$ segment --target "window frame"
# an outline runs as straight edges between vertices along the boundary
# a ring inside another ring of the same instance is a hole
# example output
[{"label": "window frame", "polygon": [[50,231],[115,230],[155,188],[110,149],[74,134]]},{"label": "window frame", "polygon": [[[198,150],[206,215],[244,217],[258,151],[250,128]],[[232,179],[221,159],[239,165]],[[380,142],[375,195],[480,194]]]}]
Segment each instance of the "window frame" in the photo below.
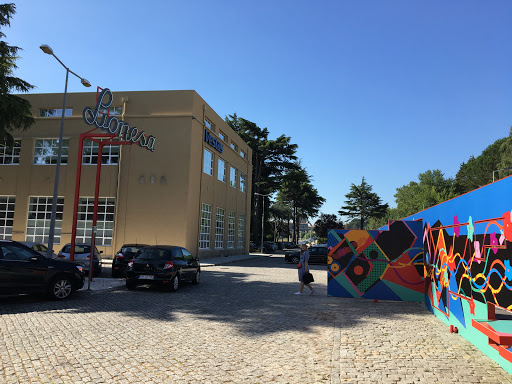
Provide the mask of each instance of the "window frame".
[{"label": "window frame", "polygon": [[[26,229],[25,236],[25,241],[29,242],[48,243],[51,218],[52,203],[53,197],[49,196],[29,196],[29,204],[28,208]],[[61,239],[62,221],[64,206],[64,196],[57,197],[57,208],[55,224],[54,244],[60,244]],[[37,207],[34,212],[33,206]]]},{"label": "window frame", "polygon": [[234,188],[236,188],[237,184],[236,183],[236,177],[237,171],[235,167],[231,165],[230,166],[230,186]]},{"label": "window frame", "polygon": [[[208,175],[213,176],[214,162],[214,157],[213,152],[209,151],[208,149],[204,148],[203,157],[203,173],[207,174]],[[205,162],[207,162],[207,153],[211,156],[210,160],[209,165]],[[206,171],[208,166],[210,167],[209,172]]]},{"label": "window frame", "polygon": [[234,211],[229,211],[228,222],[228,233],[227,248],[234,248],[235,238],[235,227],[236,215]]},{"label": "window frame", "polygon": [[[62,108],[40,108],[38,117],[45,118],[55,118],[62,117]],[[65,108],[65,112],[64,116],[67,117],[71,117],[73,108]],[[51,111],[54,113],[50,115]]]},{"label": "window frame", "polygon": [[[226,183],[226,176],[227,178],[226,172],[226,161],[219,157],[218,159],[217,178],[218,180],[223,182]],[[222,169],[222,180],[221,177],[221,163],[223,164]]]},{"label": "window frame", "polygon": [[200,224],[199,245],[199,249],[205,250],[210,248],[210,243],[211,221],[211,205],[202,202],[201,209]]},{"label": "window frame", "polygon": [[[43,155],[39,156],[36,155],[37,149],[46,150],[56,150],[58,153],[58,146],[59,138],[36,138],[34,142],[34,146],[33,165],[56,165],[57,161],[58,154]],[[62,140],[61,165],[66,165],[68,160],[69,154],[69,137]],[[39,162],[35,159],[41,159],[45,160],[47,158],[51,159],[49,163],[45,163]],[[45,149],[44,145],[45,141],[50,143],[50,149]],[[38,142],[42,142],[42,146],[38,146]],[[53,147],[54,144],[57,147]],[[53,159],[56,162],[52,162]]]},{"label": "window frame", "polygon": [[245,193],[246,191],[247,179],[247,175],[241,172],[240,171],[239,184],[240,191]]},{"label": "window frame", "polygon": [[[21,139],[15,139],[12,147],[8,148],[5,142],[2,144],[0,144],[0,165],[19,165],[20,161],[21,145]],[[6,159],[11,159],[11,162],[6,162]],[[7,153],[7,150],[10,150],[10,153]]]},{"label": "window frame", "polygon": [[[0,196],[0,240],[12,240],[12,233],[13,229],[14,217],[16,202],[16,196],[7,195],[5,196]],[[3,205],[5,205],[5,209],[1,209]]]},{"label": "window frame", "polygon": [[216,210],[216,216],[215,239],[215,249],[224,249],[224,238],[225,216],[225,211],[223,208],[217,207]]},{"label": "window frame", "polygon": [[[116,205],[115,201],[115,197],[99,197],[98,202],[97,231],[96,229],[95,241],[96,245],[100,246],[111,247],[113,242],[115,215],[115,209]],[[93,213],[94,209],[94,197],[79,197],[76,239],[77,243],[83,243],[87,244],[91,243]]]},{"label": "window frame", "polygon": [[[99,146],[97,142],[87,139],[83,141],[82,160],[82,165],[97,165]],[[104,145],[103,150],[101,156],[102,165],[119,165],[120,151],[120,145],[117,145]],[[89,159],[90,162],[85,161],[85,159]],[[85,153],[85,152],[90,150],[90,153]],[[117,153],[114,152],[117,150]]]}]

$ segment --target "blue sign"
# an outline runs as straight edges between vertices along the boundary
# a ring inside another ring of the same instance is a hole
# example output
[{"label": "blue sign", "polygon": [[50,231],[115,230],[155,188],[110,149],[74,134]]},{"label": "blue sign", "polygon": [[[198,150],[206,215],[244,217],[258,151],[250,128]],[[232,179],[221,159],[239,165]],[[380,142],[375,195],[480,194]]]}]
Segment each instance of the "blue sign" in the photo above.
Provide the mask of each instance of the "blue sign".
[{"label": "blue sign", "polygon": [[86,107],[83,112],[83,120],[89,125],[93,125],[102,130],[107,131],[112,134],[117,134],[118,138],[125,141],[131,141],[132,143],[136,143],[141,147],[146,148],[153,152],[156,139],[154,136],[145,133],[145,131],[139,131],[137,127],[132,127],[128,124],[114,116],[110,117],[106,114],[101,112],[103,110],[108,110],[112,103],[113,99],[112,92],[107,88],[103,89],[98,98],[94,109]]},{"label": "blue sign", "polygon": [[223,152],[223,144],[218,141],[215,137],[211,135],[209,131],[206,128],[205,131],[205,137],[204,141],[211,145],[214,148],[221,153]]}]

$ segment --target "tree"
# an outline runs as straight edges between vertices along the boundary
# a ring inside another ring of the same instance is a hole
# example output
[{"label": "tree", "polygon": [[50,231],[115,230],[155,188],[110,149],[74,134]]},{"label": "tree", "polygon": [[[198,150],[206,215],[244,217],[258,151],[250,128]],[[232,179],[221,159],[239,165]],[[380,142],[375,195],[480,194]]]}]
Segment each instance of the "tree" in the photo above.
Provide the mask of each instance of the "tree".
[{"label": "tree", "polygon": [[285,175],[277,198],[282,201],[287,201],[291,202],[293,209],[293,220],[294,226],[293,241],[297,242],[298,227],[299,223],[299,218],[306,218],[317,215],[318,211],[325,199],[319,195],[317,190],[312,186],[310,177],[305,169],[301,167],[300,162],[297,162],[294,168],[288,171]]},{"label": "tree", "polygon": [[[11,94],[12,91],[21,92],[27,92],[35,87],[23,80],[13,76],[13,72],[17,67],[16,62],[20,48],[15,46],[10,46],[3,39],[0,43],[0,143],[5,142],[7,146],[12,146],[14,142],[12,132],[16,130],[26,130],[32,126],[35,122],[31,112],[31,106],[28,101],[18,96]],[[0,28],[10,25],[10,20],[15,13],[15,4],[0,4]],[[0,38],[7,36],[0,30]]]},{"label": "tree", "polygon": [[343,229],[344,225],[342,221],[338,219],[337,215],[333,214],[327,214],[321,213],[319,217],[314,224],[314,231],[317,237],[324,238],[328,237],[328,229]]},{"label": "tree", "polygon": [[399,220],[399,219],[404,216],[399,216],[397,208],[388,208],[386,211],[385,215],[379,218],[373,217],[370,218],[368,222],[368,229],[370,229],[375,230],[384,226],[388,225],[388,222],[392,220]]},{"label": "tree", "polygon": [[500,160],[498,164],[496,170],[500,170],[499,172],[495,172],[495,178],[497,179],[502,178],[511,174],[512,174],[512,128],[511,126],[509,135],[506,139],[501,142],[499,150],[500,154]]},{"label": "tree", "polygon": [[394,219],[406,217],[454,197],[457,196],[455,181],[451,178],[445,178],[443,173],[439,170],[428,170],[418,175],[419,182],[412,181],[407,185],[397,188],[395,196],[397,207],[396,215]]},{"label": "tree", "polygon": [[458,194],[466,193],[492,182],[493,178],[493,171],[507,167],[506,164],[510,164],[512,159],[507,154],[507,150],[510,146],[511,137],[505,137],[496,141],[490,145],[477,157],[471,156],[468,161],[462,163],[456,175],[455,179],[456,187]]},{"label": "tree", "polygon": [[369,220],[372,216],[378,218],[384,216],[388,208],[388,204],[382,204],[381,199],[376,193],[372,192],[372,186],[366,183],[364,176],[360,185],[352,184],[349,193],[345,195],[347,199],[339,212],[340,216],[347,216],[351,218],[359,218],[360,222],[360,229],[366,229]]},{"label": "tree", "polygon": [[252,174],[252,190],[253,194],[251,203],[251,240],[257,240],[261,235],[260,231],[261,225],[261,215],[262,207],[260,203],[262,200],[260,196],[253,193],[259,193],[265,195],[274,193],[278,190],[283,179],[284,174],[295,166],[297,145],[290,143],[291,138],[283,135],[274,140],[268,140],[269,132],[267,128],[262,129],[254,123],[250,121],[239,117],[235,113],[225,118],[226,123],[246,142],[253,151],[252,158],[253,171]]}]

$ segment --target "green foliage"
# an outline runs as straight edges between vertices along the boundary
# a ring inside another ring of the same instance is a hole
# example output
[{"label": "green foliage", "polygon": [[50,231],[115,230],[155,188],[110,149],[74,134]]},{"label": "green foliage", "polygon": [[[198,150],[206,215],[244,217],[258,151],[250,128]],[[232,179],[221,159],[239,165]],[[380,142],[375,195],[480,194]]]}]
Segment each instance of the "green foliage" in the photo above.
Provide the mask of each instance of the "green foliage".
[{"label": "green foliage", "polygon": [[371,217],[379,218],[384,216],[388,208],[388,204],[382,204],[381,199],[376,193],[372,192],[372,186],[366,183],[364,176],[360,185],[352,184],[349,193],[345,195],[347,199],[339,212],[340,216],[347,216],[351,218],[357,218],[360,220],[359,225],[359,229],[367,229],[368,221]]},{"label": "green foliage", "polygon": [[445,178],[441,171],[436,169],[427,171],[418,175],[419,182],[414,181],[397,189],[395,196],[397,207],[396,212],[390,212],[390,216],[396,219],[406,217],[447,200],[456,196],[455,181],[451,178]]},{"label": "green foliage", "polygon": [[[457,192],[461,194],[468,192],[492,182],[493,178],[493,171],[503,168],[511,167],[512,163],[512,149],[511,136],[497,140],[489,146],[477,157],[471,156],[468,161],[462,163],[459,170],[456,175],[455,180]],[[498,173],[494,174],[497,178]]]},{"label": "green foliage", "polygon": [[497,165],[497,170],[501,170],[499,172],[495,172],[495,179],[502,178],[512,174],[512,169],[510,169],[512,166],[512,128],[511,126],[509,136],[502,141],[500,145],[499,151],[500,155],[500,161]]},{"label": "green foliage", "polygon": [[389,221],[394,220],[398,220],[403,217],[399,215],[397,208],[388,208],[384,216],[380,217],[381,218],[372,217],[369,219],[368,224],[368,229],[374,230],[382,227],[388,224]]},{"label": "green foliage", "polygon": [[328,230],[331,229],[343,229],[344,225],[342,221],[338,219],[337,215],[333,214],[327,214],[321,213],[317,220],[314,224],[314,231],[317,237],[322,238],[327,238]]},{"label": "green foliage", "polygon": [[[11,132],[17,130],[25,130],[35,123],[30,110],[31,106],[29,102],[15,95],[10,94],[14,91],[19,92],[27,92],[35,87],[23,80],[13,76],[13,72],[17,67],[16,62],[20,48],[15,46],[10,46],[3,39],[0,43],[0,143],[6,142],[8,146],[12,145],[14,140]],[[0,7],[0,28],[10,26],[10,20],[15,12],[15,4],[2,4]],[[0,38],[4,38],[6,34],[0,31]]]}]

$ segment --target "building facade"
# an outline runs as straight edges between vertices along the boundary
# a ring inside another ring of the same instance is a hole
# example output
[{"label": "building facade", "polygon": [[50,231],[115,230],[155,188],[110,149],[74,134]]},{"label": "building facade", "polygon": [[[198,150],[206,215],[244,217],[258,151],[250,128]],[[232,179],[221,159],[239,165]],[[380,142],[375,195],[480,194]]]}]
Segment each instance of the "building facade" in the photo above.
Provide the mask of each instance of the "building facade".
[{"label": "building facade", "polygon": [[[248,253],[249,245],[250,200],[252,165],[252,150],[195,91],[177,91],[114,92],[109,110],[99,108],[98,116],[106,116],[104,121],[113,117],[136,133],[145,132],[142,139],[130,145],[104,146],[101,156],[102,165],[99,197],[96,242],[104,257],[111,257],[124,243],[181,245],[202,258]],[[62,106],[63,94],[31,94],[23,96],[30,101],[36,124],[26,132],[15,132],[16,143],[13,148],[0,147],[0,239],[47,243],[48,238]],[[71,240],[71,234],[77,167],[79,160],[82,166],[76,242],[90,242],[92,230],[92,217],[98,156],[98,144],[89,140],[84,141],[83,150],[79,155],[79,134],[87,132],[102,134],[109,132],[87,124],[83,112],[85,107],[95,108],[98,93],[68,93],[67,98],[54,246],[55,252]],[[120,139],[129,140],[126,135]]]}]

